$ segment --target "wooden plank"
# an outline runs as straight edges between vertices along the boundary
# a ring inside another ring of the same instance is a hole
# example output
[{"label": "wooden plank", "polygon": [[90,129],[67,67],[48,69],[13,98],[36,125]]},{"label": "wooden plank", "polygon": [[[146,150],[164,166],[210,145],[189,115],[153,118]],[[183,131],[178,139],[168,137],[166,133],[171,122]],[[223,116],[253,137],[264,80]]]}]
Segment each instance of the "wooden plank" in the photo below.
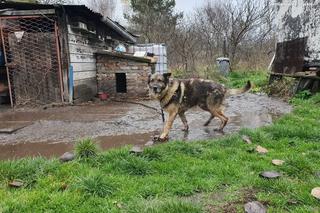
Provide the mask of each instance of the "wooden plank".
[{"label": "wooden plank", "polygon": [[5,121],[0,124],[0,133],[4,133],[9,134],[13,133],[23,128],[32,124],[32,122],[26,121],[21,121],[23,122],[17,121],[9,122]]},{"label": "wooden plank", "polygon": [[88,37],[84,36],[80,34],[70,33],[68,33],[68,36],[69,44],[76,44],[89,45],[89,41]]},{"label": "wooden plank", "polygon": [[70,53],[75,54],[85,54],[83,53],[87,54],[94,55],[97,51],[93,48],[90,46],[82,46],[75,44],[69,44],[69,49]]},{"label": "wooden plank", "polygon": [[90,78],[95,78],[96,76],[96,72],[90,71],[84,71],[82,72],[74,72],[74,81],[87,79]]},{"label": "wooden plank", "polygon": [[287,77],[300,78],[305,78],[316,79],[320,79],[320,77],[319,76],[307,75],[303,75],[299,74],[301,75],[293,74],[277,73],[269,72],[270,75],[283,76]]},{"label": "wooden plank", "polygon": [[74,72],[85,71],[96,71],[96,64],[94,63],[72,63],[72,67],[73,65]]},{"label": "wooden plank", "polygon": [[85,84],[89,81],[96,82],[96,77],[91,78],[81,79],[74,81],[74,86],[78,86],[84,84]]},{"label": "wooden plank", "polygon": [[1,15],[6,16],[16,16],[25,15],[23,16],[30,15],[34,15],[55,14],[55,9],[39,9],[37,10],[10,10],[2,12],[1,11]]},{"label": "wooden plank", "polygon": [[70,54],[70,62],[73,63],[96,63],[96,59],[94,55],[78,54]]}]

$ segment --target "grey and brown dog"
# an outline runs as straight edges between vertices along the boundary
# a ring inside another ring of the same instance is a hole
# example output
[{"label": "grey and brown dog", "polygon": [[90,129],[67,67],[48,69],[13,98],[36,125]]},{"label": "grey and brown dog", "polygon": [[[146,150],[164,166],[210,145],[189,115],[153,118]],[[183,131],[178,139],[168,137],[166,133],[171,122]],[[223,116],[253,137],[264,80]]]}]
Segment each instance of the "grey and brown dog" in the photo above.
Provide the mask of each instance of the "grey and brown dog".
[{"label": "grey and brown dog", "polygon": [[167,112],[169,116],[164,126],[163,131],[158,140],[163,141],[168,139],[169,132],[176,117],[178,114],[184,126],[183,131],[188,131],[189,128],[185,114],[187,110],[195,106],[199,106],[203,110],[207,111],[211,114],[208,120],[204,125],[208,126],[212,119],[216,117],[221,120],[221,124],[218,130],[223,132],[223,129],[226,125],[229,119],[223,114],[224,106],[223,104],[226,96],[240,94],[249,91],[251,88],[251,84],[249,80],[243,89],[228,89],[223,85],[209,80],[197,79],[179,80],[177,79],[169,80],[171,73],[162,74],[156,73],[149,76],[148,84],[151,97],[152,97],[160,101],[160,104],[163,110]]}]

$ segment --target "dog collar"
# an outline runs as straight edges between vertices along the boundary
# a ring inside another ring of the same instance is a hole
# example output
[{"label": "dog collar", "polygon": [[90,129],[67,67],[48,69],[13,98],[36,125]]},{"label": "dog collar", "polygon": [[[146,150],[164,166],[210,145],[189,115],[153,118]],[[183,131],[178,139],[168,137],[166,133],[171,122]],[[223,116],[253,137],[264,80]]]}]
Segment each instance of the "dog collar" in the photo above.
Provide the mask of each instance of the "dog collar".
[{"label": "dog collar", "polygon": [[179,82],[179,83],[176,90],[174,92],[172,96],[166,101],[165,102],[166,96],[165,96],[161,99],[160,100],[160,104],[162,109],[164,109],[170,105],[174,100],[174,99],[178,99],[179,100],[179,104],[181,104],[183,100],[184,94],[185,86],[183,82]]}]

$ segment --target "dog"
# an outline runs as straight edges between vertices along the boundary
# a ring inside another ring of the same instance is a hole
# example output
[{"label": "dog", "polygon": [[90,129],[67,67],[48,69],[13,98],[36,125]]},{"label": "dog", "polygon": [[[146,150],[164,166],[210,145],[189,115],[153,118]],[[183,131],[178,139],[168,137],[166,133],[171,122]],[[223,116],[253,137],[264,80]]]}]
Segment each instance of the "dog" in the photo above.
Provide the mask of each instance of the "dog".
[{"label": "dog", "polygon": [[228,89],[223,85],[210,80],[198,79],[188,79],[184,80],[174,79],[170,80],[171,73],[160,74],[159,72],[154,74],[150,74],[148,78],[148,84],[150,96],[159,101],[162,109],[169,114],[168,118],[165,123],[163,130],[159,138],[155,140],[164,141],[168,140],[169,132],[176,117],[179,116],[184,126],[183,131],[188,131],[189,129],[188,123],[185,114],[186,111],[193,107],[197,106],[210,113],[209,119],[205,122],[204,126],[208,126],[212,120],[212,119],[216,117],[221,120],[220,126],[217,130],[222,132],[229,119],[223,114],[224,106],[224,101],[227,96],[241,94],[247,92],[253,87],[249,80],[242,89]]}]

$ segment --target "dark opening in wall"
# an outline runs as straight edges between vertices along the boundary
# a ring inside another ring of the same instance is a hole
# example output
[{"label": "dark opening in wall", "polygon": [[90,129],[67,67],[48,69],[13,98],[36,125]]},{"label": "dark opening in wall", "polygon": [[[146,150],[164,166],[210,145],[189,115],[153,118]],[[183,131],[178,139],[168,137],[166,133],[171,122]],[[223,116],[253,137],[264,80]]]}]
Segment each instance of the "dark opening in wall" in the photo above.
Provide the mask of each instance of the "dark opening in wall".
[{"label": "dark opening in wall", "polygon": [[124,73],[118,73],[114,74],[116,75],[116,92],[119,93],[127,93],[127,87],[126,74]]}]

